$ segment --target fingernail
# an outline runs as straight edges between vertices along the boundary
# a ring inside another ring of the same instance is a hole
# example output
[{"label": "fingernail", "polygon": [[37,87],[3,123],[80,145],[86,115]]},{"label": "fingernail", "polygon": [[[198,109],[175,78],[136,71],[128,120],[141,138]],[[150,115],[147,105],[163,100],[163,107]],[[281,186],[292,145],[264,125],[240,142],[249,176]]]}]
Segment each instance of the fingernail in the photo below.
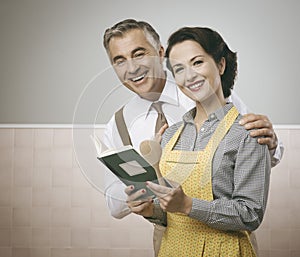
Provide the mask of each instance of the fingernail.
[{"label": "fingernail", "polygon": [[134,186],[130,186],[130,189],[133,190],[134,188]]},{"label": "fingernail", "polygon": [[145,193],[147,191],[144,189],[142,189],[142,193]]},{"label": "fingernail", "polygon": [[244,124],[243,120],[240,120],[239,123],[240,125],[244,125]]}]

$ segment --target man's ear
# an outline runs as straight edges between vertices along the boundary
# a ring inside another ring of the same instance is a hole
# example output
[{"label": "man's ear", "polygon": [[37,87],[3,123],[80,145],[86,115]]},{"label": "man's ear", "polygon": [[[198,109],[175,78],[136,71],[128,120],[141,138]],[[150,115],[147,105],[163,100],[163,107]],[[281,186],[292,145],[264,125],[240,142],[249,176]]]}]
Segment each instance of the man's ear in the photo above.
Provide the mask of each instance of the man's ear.
[{"label": "man's ear", "polygon": [[165,52],[163,46],[161,44],[159,51],[159,55],[161,60],[161,64],[164,60],[164,56]]},{"label": "man's ear", "polygon": [[224,57],[223,56],[218,64],[219,74],[222,75],[223,75],[226,67],[226,61]]}]

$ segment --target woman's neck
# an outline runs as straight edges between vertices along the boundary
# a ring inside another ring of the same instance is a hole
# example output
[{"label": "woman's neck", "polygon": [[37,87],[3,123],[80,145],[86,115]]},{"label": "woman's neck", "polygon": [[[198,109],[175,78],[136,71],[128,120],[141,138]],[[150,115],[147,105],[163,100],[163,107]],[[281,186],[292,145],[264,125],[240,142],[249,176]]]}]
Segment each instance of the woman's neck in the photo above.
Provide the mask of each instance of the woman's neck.
[{"label": "woman's neck", "polygon": [[216,95],[214,96],[209,98],[204,101],[200,102],[197,101],[196,104],[196,114],[194,120],[195,126],[196,124],[197,131],[199,131],[201,127],[205,120],[207,120],[209,115],[212,113],[213,113],[218,109],[223,107],[226,103],[226,101],[223,96],[219,97]]}]

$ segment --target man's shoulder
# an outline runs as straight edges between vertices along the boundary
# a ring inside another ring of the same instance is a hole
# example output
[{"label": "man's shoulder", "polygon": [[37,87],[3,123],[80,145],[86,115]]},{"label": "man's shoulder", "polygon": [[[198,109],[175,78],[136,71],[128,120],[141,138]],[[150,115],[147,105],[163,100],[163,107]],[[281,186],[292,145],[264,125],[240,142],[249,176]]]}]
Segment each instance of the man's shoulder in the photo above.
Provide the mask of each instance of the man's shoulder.
[{"label": "man's shoulder", "polygon": [[[136,110],[136,106],[139,105],[139,104],[141,97],[137,96],[139,95],[134,95],[136,96],[131,97],[127,102],[119,106],[113,114],[110,119],[108,123],[113,123],[115,119],[115,116],[119,111],[124,112],[122,113],[127,112],[133,110],[137,111]],[[122,108],[122,111],[121,110]]]}]

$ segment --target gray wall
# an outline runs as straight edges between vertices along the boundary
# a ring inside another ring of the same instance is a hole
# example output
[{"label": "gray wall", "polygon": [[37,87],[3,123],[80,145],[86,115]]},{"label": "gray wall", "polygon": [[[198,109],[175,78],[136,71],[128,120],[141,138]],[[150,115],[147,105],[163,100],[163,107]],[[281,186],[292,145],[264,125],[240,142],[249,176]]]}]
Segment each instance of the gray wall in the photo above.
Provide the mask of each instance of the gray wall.
[{"label": "gray wall", "polygon": [[169,34],[181,26],[192,25],[208,26],[217,30],[229,44],[232,49],[238,52],[239,64],[239,73],[235,90],[253,112],[266,114],[276,124],[300,124],[300,115],[295,111],[300,109],[300,84],[298,78],[300,54],[300,31],[298,27],[300,23],[300,2],[296,0],[276,1],[241,1],[237,0],[219,1],[204,1],[200,0],[190,1],[149,1],[135,0],[131,1],[55,0],[0,0],[0,123],[56,123],[89,122],[105,123],[117,107],[126,101],[131,95],[128,91],[121,87],[110,66],[102,45],[102,36],[105,28],[124,18],[133,18],[145,20],[151,23],[161,35],[162,43],[166,43]]}]

